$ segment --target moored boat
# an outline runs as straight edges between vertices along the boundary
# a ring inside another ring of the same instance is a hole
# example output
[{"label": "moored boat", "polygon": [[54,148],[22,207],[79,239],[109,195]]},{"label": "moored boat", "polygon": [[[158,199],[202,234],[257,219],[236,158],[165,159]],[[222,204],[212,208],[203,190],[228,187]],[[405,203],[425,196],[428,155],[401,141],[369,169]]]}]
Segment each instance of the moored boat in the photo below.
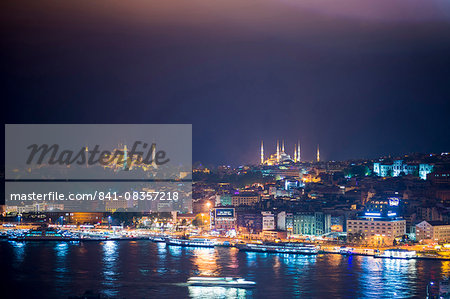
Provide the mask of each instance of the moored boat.
[{"label": "moored boat", "polygon": [[310,244],[293,243],[273,244],[253,244],[241,244],[237,245],[238,249],[243,251],[260,252],[276,253],[299,254],[307,254],[309,255],[318,254],[319,251],[316,245]]},{"label": "moored boat", "polygon": [[167,238],[166,240],[166,244],[169,245],[179,246],[188,247],[213,247],[215,246],[216,242],[209,239],[196,238],[194,239],[183,239],[171,238]]},{"label": "moored boat", "polygon": [[26,232],[22,235],[16,236],[18,237],[14,240],[23,241],[49,241],[53,240],[54,241],[70,241],[76,239],[70,233],[63,231],[45,228],[39,228],[41,229],[28,230],[30,231]]},{"label": "moored boat", "polygon": [[341,246],[339,250],[339,253],[343,255],[352,255],[354,252],[354,248],[351,247]]},{"label": "moored boat", "polygon": [[166,240],[166,238],[165,237],[157,236],[150,236],[149,239],[150,240],[153,242],[165,242]]},{"label": "moored boat", "polygon": [[387,249],[383,251],[384,252],[374,254],[374,257],[379,258],[383,258],[402,259],[408,259],[414,258],[418,257],[416,251],[409,250],[403,249]]}]

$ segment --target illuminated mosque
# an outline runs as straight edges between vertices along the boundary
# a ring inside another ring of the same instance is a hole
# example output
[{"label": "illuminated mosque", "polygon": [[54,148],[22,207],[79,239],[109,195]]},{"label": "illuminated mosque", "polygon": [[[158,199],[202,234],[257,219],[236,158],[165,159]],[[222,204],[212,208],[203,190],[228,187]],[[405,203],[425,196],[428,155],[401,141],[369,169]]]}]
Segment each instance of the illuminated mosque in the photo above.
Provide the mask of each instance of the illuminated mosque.
[{"label": "illuminated mosque", "polygon": [[[282,141],[281,148],[278,139],[277,142],[276,153],[272,154],[265,160],[264,153],[264,145],[262,140],[261,145],[261,165],[270,165],[268,166],[284,164],[295,163],[301,162],[301,157],[300,144],[299,140],[294,146],[294,154],[292,158],[288,153],[285,152],[285,147],[284,140]],[[320,162],[320,158],[319,145],[317,148],[317,156],[316,158],[317,162]]]}]

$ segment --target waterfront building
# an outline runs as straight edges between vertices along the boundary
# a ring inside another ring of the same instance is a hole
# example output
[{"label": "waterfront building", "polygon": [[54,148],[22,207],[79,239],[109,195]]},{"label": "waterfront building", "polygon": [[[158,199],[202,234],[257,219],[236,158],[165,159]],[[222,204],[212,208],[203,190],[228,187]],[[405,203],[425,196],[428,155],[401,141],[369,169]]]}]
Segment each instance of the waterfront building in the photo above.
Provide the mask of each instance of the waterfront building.
[{"label": "waterfront building", "polygon": [[268,212],[263,211],[262,213],[261,211],[262,217],[263,226],[262,229],[264,231],[271,230],[275,230],[276,228],[275,215],[271,212],[270,211]]},{"label": "waterfront building", "polygon": [[392,245],[396,237],[402,236],[406,234],[406,222],[404,219],[390,218],[362,218],[364,219],[347,220],[347,237],[349,240],[351,236],[359,235],[368,243],[374,245]]},{"label": "waterfront building", "polygon": [[287,235],[288,236],[286,231],[272,230],[266,230],[261,233],[261,237],[264,239],[287,239]]},{"label": "waterfront building", "polygon": [[320,212],[311,213],[307,212],[297,213],[293,215],[293,235],[300,235],[321,236],[331,232],[331,215]]},{"label": "waterfront building", "polygon": [[396,196],[389,196],[383,197],[379,196],[375,196],[366,204],[364,212],[357,219],[347,220],[347,237],[350,241],[354,237],[363,238],[367,243],[375,245],[393,245],[395,238],[406,235],[406,220],[398,216],[399,212],[400,198]]},{"label": "waterfront building", "polygon": [[239,232],[246,234],[258,234],[262,232],[263,228],[263,218],[261,212],[255,211],[236,211],[237,227]]},{"label": "waterfront building", "polygon": [[435,242],[450,242],[450,225],[446,224],[441,221],[422,221],[416,225],[416,240],[419,241],[429,240]]},{"label": "waterfront building", "polygon": [[235,210],[234,208],[230,208],[226,207],[228,208],[217,208],[211,209],[210,216],[210,221],[211,229],[226,231],[237,228],[236,227],[236,217]]},{"label": "waterfront building", "polygon": [[421,179],[426,180],[429,173],[432,173],[434,166],[429,164],[408,164],[403,162],[403,160],[397,160],[392,164],[388,164],[374,163],[373,168],[374,173],[379,176],[384,177],[392,176],[396,177],[402,174],[405,175],[418,175]]},{"label": "waterfront building", "polygon": [[281,231],[287,231],[289,235],[292,234],[293,230],[293,214],[285,211],[283,211],[277,214],[277,229]]}]

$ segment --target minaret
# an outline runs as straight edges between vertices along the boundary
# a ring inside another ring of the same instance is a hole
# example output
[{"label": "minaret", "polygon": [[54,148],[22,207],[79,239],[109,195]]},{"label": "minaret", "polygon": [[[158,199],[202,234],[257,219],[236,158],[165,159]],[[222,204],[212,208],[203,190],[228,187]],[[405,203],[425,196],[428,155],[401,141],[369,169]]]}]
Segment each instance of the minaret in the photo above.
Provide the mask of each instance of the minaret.
[{"label": "minaret", "polygon": [[277,162],[280,162],[280,153],[279,142],[277,139],[277,154],[276,152],[277,158]]},{"label": "minaret", "polygon": [[152,143],[152,149],[151,147],[152,153],[152,168],[153,166],[156,170],[158,167],[158,165],[156,163],[156,143]]},{"label": "minaret", "polygon": [[263,145],[263,141],[261,141],[261,164],[264,164],[264,152]]},{"label": "minaret", "polygon": [[320,158],[319,145],[317,147],[317,162],[320,162]]},{"label": "minaret", "polygon": [[284,139],[282,142],[282,148],[281,152],[284,153],[285,152]]},{"label": "minaret", "polygon": [[296,164],[297,160],[297,145],[294,145],[294,161]]},{"label": "minaret", "polygon": [[127,158],[128,160],[127,153],[127,147],[125,144],[124,149],[124,164],[123,169],[126,170],[127,170],[128,164]]},{"label": "minaret", "polygon": [[300,147],[300,143],[298,139],[297,150],[297,162],[301,162]]}]

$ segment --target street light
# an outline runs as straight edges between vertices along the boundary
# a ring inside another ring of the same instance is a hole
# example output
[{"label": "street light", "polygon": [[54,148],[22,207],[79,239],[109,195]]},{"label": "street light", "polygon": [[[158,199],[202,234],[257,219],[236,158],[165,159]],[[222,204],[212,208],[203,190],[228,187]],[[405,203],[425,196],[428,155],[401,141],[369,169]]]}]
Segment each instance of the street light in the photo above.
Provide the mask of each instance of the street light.
[{"label": "street light", "polygon": [[427,298],[426,296],[427,299],[430,298],[429,293],[429,287],[430,285],[434,285],[434,282],[429,282],[426,287],[426,294]]}]

